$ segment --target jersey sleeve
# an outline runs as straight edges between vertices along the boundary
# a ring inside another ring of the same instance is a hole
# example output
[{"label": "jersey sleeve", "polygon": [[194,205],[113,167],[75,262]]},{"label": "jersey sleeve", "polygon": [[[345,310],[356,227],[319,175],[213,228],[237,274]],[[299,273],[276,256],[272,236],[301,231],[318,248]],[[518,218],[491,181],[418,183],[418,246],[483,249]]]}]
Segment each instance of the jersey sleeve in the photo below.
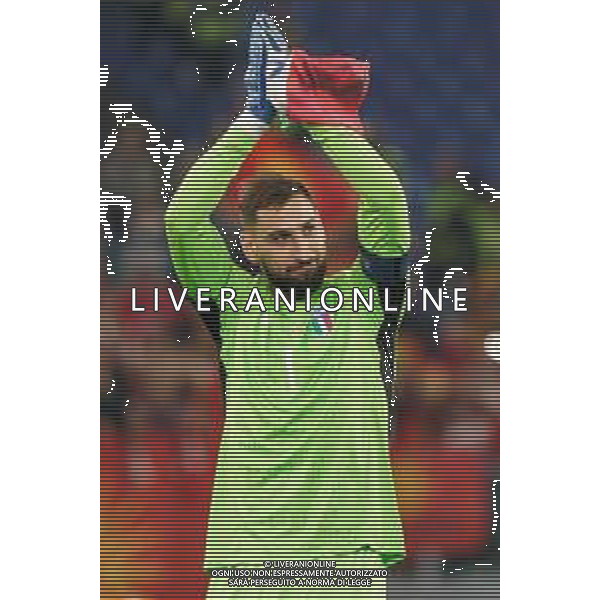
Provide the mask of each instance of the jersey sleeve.
[{"label": "jersey sleeve", "polygon": [[165,224],[171,258],[181,285],[193,289],[200,287],[220,288],[226,285],[233,271],[241,269],[231,257],[227,243],[212,221],[212,214],[233,179],[266,127],[258,120],[245,112],[235,119],[230,127],[215,144],[194,163],[185,176],[166,211]]},{"label": "jersey sleeve", "polygon": [[382,257],[398,257],[408,253],[410,246],[410,228],[408,208],[405,194],[398,176],[381,155],[364,136],[350,128],[319,126],[313,125],[308,128],[313,138],[320,146],[334,165],[357,192],[359,196],[357,223],[359,242],[366,250]]}]

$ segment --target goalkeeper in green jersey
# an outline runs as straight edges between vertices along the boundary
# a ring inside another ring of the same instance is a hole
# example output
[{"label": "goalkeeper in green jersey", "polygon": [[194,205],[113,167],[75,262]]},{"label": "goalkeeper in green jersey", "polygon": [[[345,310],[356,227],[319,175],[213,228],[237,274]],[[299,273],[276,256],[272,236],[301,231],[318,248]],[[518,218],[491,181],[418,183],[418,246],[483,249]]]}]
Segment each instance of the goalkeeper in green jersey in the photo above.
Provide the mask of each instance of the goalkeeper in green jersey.
[{"label": "goalkeeper in green jersey", "polygon": [[[226,371],[226,415],[211,504],[204,568],[261,568],[270,561],[321,560],[336,561],[338,567],[384,568],[403,559],[405,549],[388,451],[388,405],[381,376],[377,334],[384,313],[380,310],[353,312],[349,302],[338,313],[319,310],[274,311],[271,302],[266,311],[220,313],[221,355]],[[233,259],[228,244],[210,218],[248,154],[275,118],[282,129],[301,122],[314,144],[318,145],[358,195],[357,230],[361,251],[380,262],[406,255],[410,241],[407,205],[399,178],[363,135],[357,110],[365,90],[365,64],[349,59],[315,59],[300,51],[292,51],[272,18],[260,15],[253,22],[246,82],[248,93],[245,108],[217,142],[190,168],[167,210],[166,225],[172,259],[181,284],[191,289],[205,287],[217,294],[225,286],[245,296],[256,287],[264,299],[275,287],[286,290],[337,288],[346,295],[353,288],[363,289],[365,297],[377,285],[364,271],[360,258],[337,272],[329,273],[327,240],[323,220],[305,183],[280,176],[259,177],[246,193],[241,228],[241,247],[245,257],[260,268],[251,272]],[[368,589],[245,589],[235,592],[224,579],[212,581],[209,597],[298,597],[385,597],[385,581],[376,579]],[[354,89],[354,105],[323,92],[310,74],[320,74],[327,82],[340,76],[346,84],[351,70],[349,89]]]}]

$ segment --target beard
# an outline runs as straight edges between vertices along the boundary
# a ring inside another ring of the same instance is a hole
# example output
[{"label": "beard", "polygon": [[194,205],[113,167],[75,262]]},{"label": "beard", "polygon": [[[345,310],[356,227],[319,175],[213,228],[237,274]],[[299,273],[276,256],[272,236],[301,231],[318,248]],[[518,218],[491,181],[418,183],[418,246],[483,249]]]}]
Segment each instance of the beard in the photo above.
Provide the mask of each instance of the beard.
[{"label": "beard", "polygon": [[316,290],[322,286],[326,272],[326,263],[320,262],[313,267],[303,270],[296,275],[293,271],[279,272],[275,272],[269,269],[266,265],[262,265],[262,269],[272,287],[281,289],[285,294],[289,293],[293,289],[300,291],[307,289]]}]

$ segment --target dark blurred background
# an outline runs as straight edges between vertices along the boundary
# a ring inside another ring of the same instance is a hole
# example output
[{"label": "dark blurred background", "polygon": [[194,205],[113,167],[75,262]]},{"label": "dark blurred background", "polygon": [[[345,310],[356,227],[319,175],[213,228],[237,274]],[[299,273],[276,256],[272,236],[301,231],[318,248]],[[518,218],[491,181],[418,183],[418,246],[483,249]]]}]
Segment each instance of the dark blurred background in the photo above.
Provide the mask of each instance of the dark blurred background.
[{"label": "dark blurred background", "polygon": [[[413,231],[411,285],[440,286],[451,269],[448,287],[467,287],[467,313],[410,312],[394,341],[396,378],[392,414],[391,451],[410,557],[390,580],[390,597],[497,597],[499,520],[493,509],[492,488],[498,491],[499,361],[499,1],[279,0],[268,11],[283,20],[290,43],[316,53],[341,53],[371,62],[371,86],[362,112],[370,135],[402,178],[409,201]],[[202,321],[190,306],[177,314],[164,303],[159,313],[131,314],[130,289],[136,285],[143,304],[151,305],[152,287],[176,286],[163,230],[163,217],[170,195],[191,163],[224,129],[243,102],[242,79],[250,20],[260,3],[247,0],[192,2],[185,0],[101,0],[101,263],[102,319],[101,412],[102,438],[102,595],[107,598],[201,598],[207,581],[201,570],[203,539],[223,412],[223,381],[212,323]]]}]

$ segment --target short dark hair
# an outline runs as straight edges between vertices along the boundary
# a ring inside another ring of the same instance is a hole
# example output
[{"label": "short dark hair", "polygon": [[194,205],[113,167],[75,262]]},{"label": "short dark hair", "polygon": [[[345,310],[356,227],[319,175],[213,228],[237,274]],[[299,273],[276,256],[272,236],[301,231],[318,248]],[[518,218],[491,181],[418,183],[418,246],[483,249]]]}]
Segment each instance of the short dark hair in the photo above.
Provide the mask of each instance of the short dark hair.
[{"label": "short dark hair", "polygon": [[257,212],[262,209],[273,207],[281,207],[285,205],[294,194],[303,194],[306,198],[311,199],[311,195],[308,189],[301,183],[292,179],[281,176],[266,176],[258,179],[250,186],[246,194],[243,209],[244,224],[252,224],[256,222],[257,218]]}]

